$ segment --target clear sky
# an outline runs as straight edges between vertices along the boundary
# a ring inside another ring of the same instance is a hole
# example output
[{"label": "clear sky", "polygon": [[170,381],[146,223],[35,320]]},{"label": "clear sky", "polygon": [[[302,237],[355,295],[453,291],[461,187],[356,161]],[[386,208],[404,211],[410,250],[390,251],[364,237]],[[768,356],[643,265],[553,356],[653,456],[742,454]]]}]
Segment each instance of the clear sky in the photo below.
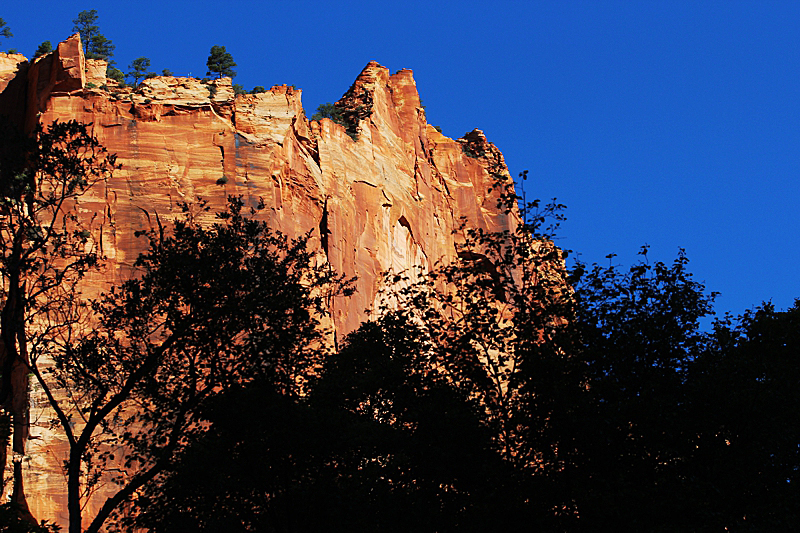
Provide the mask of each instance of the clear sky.
[{"label": "clear sky", "polygon": [[224,45],[238,63],[235,81],[248,89],[256,85],[292,84],[302,89],[307,115],[323,102],[337,100],[372,58],[393,71],[412,68],[430,121],[454,139],[477,127],[502,150],[513,175],[529,169],[528,198],[556,198],[569,207],[558,245],[579,253],[583,261],[607,263],[606,254],[616,253],[618,264],[631,264],[642,244],[651,244],[651,260],[671,261],[682,246],[688,252],[690,271],[711,290],[721,291],[716,310],[738,313],[766,299],[783,309],[800,296],[800,182],[800,1],[672,0],[667,2],[595,0],[577,1],[341,1],[110,1],[100,2],[4,2],[0,12],[15,36],[0,42],[0,50],[16,48],[30,57],[41,41],[59,42],[68,36],[79,10],[98,9],[100,31],[116,45],[115,59],[123,72],[134,57],[149,56],[155,72],[167,67],[177,75],[204,76],[210,46]]}]

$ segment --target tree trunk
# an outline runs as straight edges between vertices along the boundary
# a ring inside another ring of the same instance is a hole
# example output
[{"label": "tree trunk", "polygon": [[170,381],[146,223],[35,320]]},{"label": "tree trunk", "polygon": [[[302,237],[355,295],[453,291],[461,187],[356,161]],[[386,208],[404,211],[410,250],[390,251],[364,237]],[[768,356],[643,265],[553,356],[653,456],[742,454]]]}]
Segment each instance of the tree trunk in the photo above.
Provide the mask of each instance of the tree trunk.
[{"label": "tree trunk", "polygon": [[69,461],[67,468],[67,480],[68,500],[67,504],[69,516],[69,533],[82,533],[82,512],[80,498],[81,454],[77,445],[71,445]]},{"label": "tree trunk", "polygon": [[17,505],[20,518],[34,525],[37,525],[37,521],[30,511],[26,499],[24,491],[22,468],[22,457],[16,458],[16,456],[13,462],[14,482],[14,487],[11,501]]},{"label": "tree trunk", "polygon": [[[33,519],[27,505],[22,478],[22,461],[24,457],[29,428],[29,402],[28,365],[23,356],[27,356],[26,338],[24,330],[23,303],[23,289],[19,281],[19,273],[12,268],[9,278],[7,296],[0,318],[0,338],[2,342],[2,351],[0,351],[0,367],[2,371],[2,382],[0,386],[0,404],[12,416],[12,448],[14,467],[13,488],[13,500],[20,506],[22,519]],[[2,455],[4,468],[7,461],[7,449],[4,449]],[[18,263],[12,260],[12,265]]]}]

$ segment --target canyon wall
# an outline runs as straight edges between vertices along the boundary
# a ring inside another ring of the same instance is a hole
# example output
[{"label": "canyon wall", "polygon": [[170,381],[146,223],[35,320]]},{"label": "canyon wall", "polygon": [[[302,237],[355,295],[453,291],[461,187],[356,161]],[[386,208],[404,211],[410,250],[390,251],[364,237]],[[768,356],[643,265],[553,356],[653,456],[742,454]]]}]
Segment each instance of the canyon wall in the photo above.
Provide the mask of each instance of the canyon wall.
[{"label": "canyon wall", "polygon": [[[461,223],[491,231],[514,230],[517,218],[497,212],[491,172],[507,173],[501,154],[477,129],[458,141],[447,138],[427,123],[411,70],[401,70],[393,74],[376,62],[368,63],[342,101],[372,111],[357,124],[355,140],[343,126],[328,119],[309,121],[301,103],[302,90],[280,85],[260,94],[235,95],[229,78],[204,82],[193,78],[159,77],[146,80],[135,89],[117,87],[115,81],[106,79],[104,61],[85,60],[77,34],[61,44],[52,53],[27,63],[22,56],[0,55],[0,110],[31,132],[36,125],[73,119],[92,124],[92,132],[123,166],[107,182],[93,187],[79,202],[80,215],[95,228],[108,268],[88,280],[86,293],[98,292],[129,276],[132,265],[145,243],[133,233],[179,214],[181,202],[207,201],[211,208],[208,220],[224,208],[228,195],[242,196],[248,206],[263,200],[267,207],[262,213],[271,226],[294,237],[311,231],[311,246],[340,273],[357,278],[355,295],[334,301],[331,310],[334,328],[340,337],[356,328],[374,304],[386,270],[429,269],[438,261],[454,258]],[[66,523],[65,484],[61,469],[66,452],[42,411],[33,415],[26,471],[26,489],[32,513],[37,517]],[[468,157],[462,148],[466,144],[483,157]],[[43,402],[34,389],[33,408]]]}]

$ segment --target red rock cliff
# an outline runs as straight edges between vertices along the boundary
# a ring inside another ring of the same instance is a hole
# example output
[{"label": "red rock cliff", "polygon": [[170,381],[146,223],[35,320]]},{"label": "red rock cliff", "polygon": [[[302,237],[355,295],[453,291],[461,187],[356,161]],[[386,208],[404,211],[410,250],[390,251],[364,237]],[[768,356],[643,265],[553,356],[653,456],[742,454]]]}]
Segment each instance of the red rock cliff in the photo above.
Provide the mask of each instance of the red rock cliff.
[{"label": "red rock cliff", "polygon": [[[476,129],[468,140],[494,157],[470,158],[461,149],[466,140],[450,140],[427,123],[411,70],[401,70],[393,75],[377,62],[368,63],[342,101],[345,105],[364,105],[371,113],[360,121],[355,141],[342,126],[329,120],[309,121],[301,104],[301,90],[279,85],[262,94],[235,96],[228,78],[206,84],[193,78],[159,77],[144,81],[136,90],[118,89],[113,81],[105,78],[105,62],[85,60],[77,34],[59,45],[55,51],[26,65],[18,57],[0,55],[0,89],[14,89],[0,93],[0,114],[21,115],[29,132],[37,123],[74,119],[93,124],[93,133],[123,165],[104,186],[95,188],[80,201],[79,210],[102,234],[101,249],[110,262],[106,274],[91,281],[95,291],[124,278],[144,243],[133,232],[153,224],[157,213],[162,219],[180,213],[178,202],[208,200],[213,212],[222,210],[228,195],[242,195],[246,202],[266,201],[270,225],[294,237],[313,230],[312,243],[339,273],[358,277],[356,295],[333,302],[333,323],[340,336],[356,328],[374,302],[385,271],[416,267],[431,268],[437,260],[453,258],[458,235],[453,232],[465,218],[469,226],[495,230],[514,229],[517,220],[496,211],[496,198],[488,192],[492,179],[489,172],[490,159],[502,162],[502,155]],[[64,454],[44,427],[34,428],[30,463],[27,488],[31,509],[37,518],[65,520],[63,477],[59,474]]]}]

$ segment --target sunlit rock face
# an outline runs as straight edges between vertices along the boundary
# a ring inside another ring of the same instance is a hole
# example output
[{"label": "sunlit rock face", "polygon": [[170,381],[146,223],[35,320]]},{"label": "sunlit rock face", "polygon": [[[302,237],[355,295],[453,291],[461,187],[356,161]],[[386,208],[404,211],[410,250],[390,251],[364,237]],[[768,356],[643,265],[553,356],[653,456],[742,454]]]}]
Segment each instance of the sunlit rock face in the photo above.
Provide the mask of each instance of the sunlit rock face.
[{"label": "sunlit rock face", "polygon": [[[108,182],[93,188],[77,205],[81,215],[94,229],[109,268],[88,278],[84,293],[96,293],[126,278],[145,242],[133,233],[180,214],[180,203],[196,204],[200,198],[211,206],[207,221],[224,208],[228,195],[241,196],[248,205],[266,204],[262,214],[272,227],[292,236],[311,233],[310,245],[339,273],[357,278],[355,295],[331,302],[332,321],[339,338],[356,328],[376,301],[386,271],[428,270],[437,262],[453,258],[461,224],[493,231],[514,230],[517,218],[498,212],[496,192],[490,193],[493,172],[507,173],[501,154],[477,129],[467,139],[451,140],[428,125],[410,69],[392,74],[377,62],[368,63],[342,101],[349,106],[366,105],[368,116],[359,121],[355,140],[344,127],[327,119],[309,122],[301,103],[301,90],[279,85],[262,94],[235,95],[229,78],[204,83],[194,78],[158,77],[146,80],[135,90],[119,88],[114,81],[105,79],[105,61],[85,60],[77,34],[21,70],[16,57],[0,55],[0,89],[22,76],[28,91],[1,99],[0,115],[22,108],[28,132],[38,125],[73,119],[92,124],[92,132],[123,166]],[[67,448],[43,428],[32,428],[31,450],[26,490],[35,517],[65,521],[65,483],[60,471]],[[461,148],[467,143],[488,157],[468,157]]]},{"label": "sunlit rock face", "polygon": [[20,54],[10,54],[0,52],[0,92],[4,91],[12,79],[17,76],[21,64],[27,62],[27,58]]}]

